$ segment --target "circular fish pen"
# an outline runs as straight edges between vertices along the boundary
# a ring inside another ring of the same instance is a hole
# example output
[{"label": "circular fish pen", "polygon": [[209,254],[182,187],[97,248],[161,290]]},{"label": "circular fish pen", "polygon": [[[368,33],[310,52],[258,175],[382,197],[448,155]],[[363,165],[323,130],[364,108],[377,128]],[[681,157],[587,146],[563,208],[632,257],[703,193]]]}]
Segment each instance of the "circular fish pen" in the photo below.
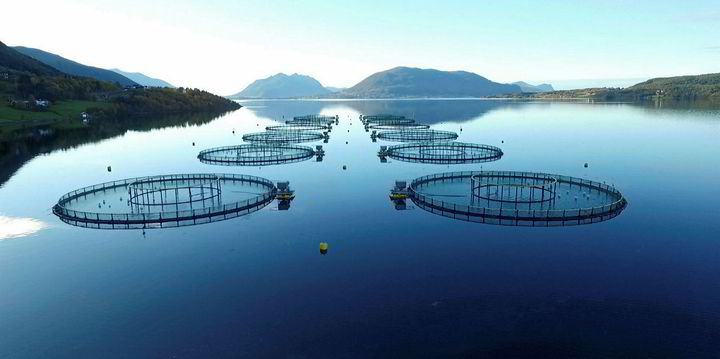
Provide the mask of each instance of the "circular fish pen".
[{"label": "circular fish pen", "polygon": [[457,142],[434,142],[422,143],[410,143],[391,146],[386,148],[383,146],[378,154],[381,158],[388,157],[407,162],[421,163],[444,164],[481,163],[495,161],[499,159],[504,155],[500,148],[487,145]]},{"label": "circular fish pen", "polygon": [[381,125],[406,125],[415,123],[414,119],[407,118],[403,116],[368,116],[363,118],[363,123],[366,125],[370,125],[374,124]]},{"label": "circular fish pen", "polygon": [[471,172],[447,172],[420,177],[412,181],[408,188],[408,195],[417,206],[430,212],[451,218],[474,222],[518,226],[564,226],[594,223],[604,221],[615,217],[627,207],[627,201],[617,189],[606,184],[574,177],[542,173],[503,171],[475,171]]},{"label": "circular fish pen", "polygon": [[286,124],[320,124],[331,125],[337,123],[339,119],[338,116],[316,115],[307,115],[303,116],[299,116],[293,117],[293,120],[286,121]]},{"label": "circular fish pen", "polygon": [[251,133],[243,135],[242,139],[247,142],[255,143],[270,144],[295,143],[311,142],[325,139],[326,135],[317,132],[307,131],[266,131],[268,132]]},{"label": "circular fish pen", "polygon": [[405,130],[385,131],[379,132],[375,137],[386,141],[399,142],[420,142],[443,141],[448,141],[455,140],[458,136],[456,132],[437,130],[428,129],[426,130]]},{"label": "circular fish pen", "polygon": [[431,128],[429,125],[412,123],[396,123],[394,124],[370,124],[366,126],[366,129],[371,130],[381,131],[394,130],[423,130]]},{"label": "circular fish pen", "polygon": [[240,145],[211,148],[201,151],[197,157],[203,163],[210,164],[232,166],[260,166],[289,163],[304,161],[311,158],[318,153],[310,147],[300,145],[284,144],[246,144]]},{"label": "circular fish pen", "polygon": [[279,125],[267,126],[266,129],[268,131],[328,131],[332,128],[330,126],[322,124],[314,124],[308,123],[306,124],[291,124]]},{"label": "circular fish pen", "polygon": [[378,114],[374,115],[363,115],[360,119],[364,122],[369,122],[381,120],[407,120],[406,116],[400,115],[381,114]]},{"label": "circular fish pen", "polygon": [[272,181],[259,177],[234,174],[179,174],[141,177],[103,183],[79,189],[63,195],[53,208],[53,213],[66,223],[77,226],[101,229],[138,229],[175,227],[214,222],[237,217],[257,211],[275,199],[277,188]]}]

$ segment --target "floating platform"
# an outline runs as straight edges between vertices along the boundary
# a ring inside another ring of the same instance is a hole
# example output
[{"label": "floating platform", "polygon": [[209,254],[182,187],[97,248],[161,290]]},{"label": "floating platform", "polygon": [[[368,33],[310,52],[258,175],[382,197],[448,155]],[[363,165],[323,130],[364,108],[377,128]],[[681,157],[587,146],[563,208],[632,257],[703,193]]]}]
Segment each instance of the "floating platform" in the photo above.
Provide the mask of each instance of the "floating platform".
[{"label": "floating platform", "polygon": [[277,188],[272,181],[254,176],[234,174],[178,174],[132,178],[103,183],[79,189],[63,195],[53,208],[53,213],[66,223],[77,226],[101,229],[138,229],[186,226],[219,221],[237,217],[259,210],[275,199]]},{"label": "floating platform", "polygon": [[316,146],[316,149],[306,146],[280,143],[282,144],[249,144],[211,148],[201,151],[197,157],[202,163],[231,166],[261,166],[283,164],[303,161],[311,158],[315,156],[321,157],[325,154],[321,146]]},{"label": "floating platform", "polygon": [[276,144],[299,143],[319,141],[327,138],[327,134],[311,131],[269,131],[265,132],[251,133],[242,136],[242,138],[245,142],[268,144]]},{"label": "floating platform", "polygon": [[499,171],[473,171],[471,172],[447,172],[420,177],[412,181],[408,187],[409,197],[419,207],[435,214],[465,221],[493,224],[517,226],[565,226],[595,223],[611,219],[618,216],[629,204],[620,191],[609,185],[584,179],[561,175],[527,172]]},{"label": "floating platform", "polygon": [[500,148],[487,145],[457,142],[434,142],[424,143],[410,143],[391,146],[390,147],[382,146],[377,155],[381,158],[388,157],[407,162],[421,163],[444,164],[481,163],[495,161],[499,159],[503,156],[503,152]]},{"label": "floating platform", "polygon": [[398,142],[420,142],[443,141],[450,141],[457,138],[458,134],[454,132],[428,129],[424,130],[406,130],[384,131],[377,133],[376,138],[387,141]]}]

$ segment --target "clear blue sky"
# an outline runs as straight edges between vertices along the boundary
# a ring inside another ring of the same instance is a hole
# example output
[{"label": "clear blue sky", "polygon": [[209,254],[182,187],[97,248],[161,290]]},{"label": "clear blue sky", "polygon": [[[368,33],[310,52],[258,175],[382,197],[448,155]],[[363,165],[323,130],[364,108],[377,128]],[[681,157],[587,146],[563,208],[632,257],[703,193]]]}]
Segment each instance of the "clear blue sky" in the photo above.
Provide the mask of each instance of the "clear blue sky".
[{"label": "clear blue sky", "polygon": [[309,74],[329,86],[350,86],[372,73],[397,66],[405,66],[472,71],[499,82],[523,80],[531,82],[546,81],[582,85],[586,79],[640,79],[659,76],[720,72],[720,1],[420,1],[408,2],[376,1],[145,1],[65,0],[61,1],[14,1],[3,4],[3,13],[18,15],[4,18],[0,25],[1,40],[7,44],[41,48],[83,63],[106,68],[116,67],[159,77],[178,85],[204,88],[222,94],[237,92],[254,80],[280,72]]}]

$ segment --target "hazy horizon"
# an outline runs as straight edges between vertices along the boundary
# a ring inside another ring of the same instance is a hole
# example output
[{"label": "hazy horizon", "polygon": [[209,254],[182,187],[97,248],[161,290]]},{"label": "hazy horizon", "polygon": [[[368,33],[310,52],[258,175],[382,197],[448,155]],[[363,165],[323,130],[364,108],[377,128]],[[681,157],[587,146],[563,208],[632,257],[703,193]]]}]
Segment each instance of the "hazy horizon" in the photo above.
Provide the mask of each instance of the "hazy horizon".
[{"label": "hazy horizon", "polygon": [[630,4],[618,1],[542,5],[524,1],[480,4],[460,1],[418,4],[411,7],[396,3],[375,2],[337,6],[315,1],[299,3],[279,1],[271,5],[262,2],[194,1],[123,2],[70,0],[58,2],[44,0],[32,3],[11,2],[5,5],[5,13],[33,13],[34,21],[44,26],[28,26],[23,16],[6,17],[0,24],[1,40],[9,46],[27,46],[50,52],[84,64],[108,69],[117,68],[165,80],[177,86],[197,87],[225,96],[240,91],[253,81],[280,73],[298,73],[314,77],[325,86],[350,87],[373,73],[399,66],[471,71],[497,82],[551,83],[556,89],[603,86],[626,86],[649,78],[718,72],[720,45],[714,35],[720,32],[720,10],[712,11],[712,1],[700,1],[691,3],[637,1]]}]

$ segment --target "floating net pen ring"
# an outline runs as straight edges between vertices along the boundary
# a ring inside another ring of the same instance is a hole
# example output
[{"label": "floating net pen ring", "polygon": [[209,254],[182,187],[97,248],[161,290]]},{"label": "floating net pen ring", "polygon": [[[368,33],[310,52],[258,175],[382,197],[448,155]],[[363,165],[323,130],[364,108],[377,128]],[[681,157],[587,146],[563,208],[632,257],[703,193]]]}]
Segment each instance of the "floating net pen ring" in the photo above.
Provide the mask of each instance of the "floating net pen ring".
[{"label": "floating net pen ring", "polygon": [[403,118],[381,118],[366,120],[364,122],[369,125],[375,124],[378,125],[405,125],[414,124],[416,120],[407,118],[401,117]]},{"label": "floating net pen ring", "polygon": [[466,154],[466,151],[460,148],[438,148],[434,146],[420,146],[418,153],[425,156],[438,158],[439,157],[460,157]]},{"label": "floating net pen ring", "polygon": [[407,130],[385,131],[381,132],[376,135],[377,138],[388,141],[401,142],[419,142],[442,141],[448,141],[456,139],[458,135],[456,132],[437,130],[427,129],[429,130]]},{"label": "floating net pen ring", "polygon": [[370,121],[383,120],[402,120],[407,119],[405,116],[401,115],[379,114],[375,114],[377,115],[363,115],[361,116],[361,120],[366,122]]},{"label": "floating net pen ring", "polygon": [[336,121],[340,118],[336,114],[335,116],[323,115],[304,115],[302,116],[297,116],[293,117],[293,120],[303,121],[304,120],[308,120],[312,121],[317,120],[329,120]]},{"label": "floating net pen ring", "polygon": [[310,123],[299,123],[297,124],[291,124],[279,125],[267,126],[266,129],[268,131],[323,131],[330,130],[330,126],[324,124],[316,123],[318,124]]},{"label": "floating net pen ring", "polygon": [[285,121],[286,124],[291,125],[308,125],[319,124],[324,125],[330,127],[337,121],[333,120],[322,120],[318,119],[314,120],[308,119],[303,119],[295,120],[296,119],[292,120]]},{"label": "floating net pen ring", "polygon": [[220,221],[252,213],[262,208],[274,200],[278,190],[272,181],[256,176],[233,174],[174,174],[132,178],[102,183],[78,189],[62,196],[52,208],[53,213],[66,223],[82,227],[101,229],[135,229],[177,227]]},{"label": "floating net pen ring", "polygon": [[297,116],[290,120],[286,121],[286,124],[323,124],[329,126],[338,122],[338,116],[314,115],[308,115],[304,116]]},{"label": "floating net pen ring", "polygon": [[[530,172],[504,171],[465,171],[432,174],[414,179],[408,187],[408,195],[418,207],[435,214],[455,219],[481,223],[520,226],[568,226],[595,223],[611,219],[620,214],[629,203],[619,190],[607,184],[569,176]],[[509,182],[510,178],[527,182],[521,186],[526,190],[524,195],[515,195],[515,186],[510,186],[510,191],[502,194],[488,196],[487,189],[477,184],[490,183],[497,185]],[[438,192],[438,186],[454,186],[459,189],[468,184],[470,192],[469,196],[446,196]],[[525,201],[509,205],[506,200],[512,196]],[[483,198],[478,200],[475,193],[477,190],[484,191]],[[532,196],[526,193],[530,190],[535,191]]]},{"label": "floating net pen ring", "polygon": [[318,147],[317,151],[307,146],[279,143],[281,144],[247,144],[212,148],[201,151],[198,155],[198,158],[201,162],[209,164],[233,166],[259,166],[298,162],[311,158],[315,155],[320,155],[321,147]]},{"label": "floating net pen ring", "polygon": [[503,155],[503,151],[498,147],[480,144],[457,142],[411,142],[388,147],[382,146],[378,154],[381,158],[386,156],[395,159],[408,162],[443,164],[477,163],[484,162],[490,162],[500,159]]},{"label": "floating net pen ring", "polygon": [[377,124],[373,123],[366,126],[368,130],[384,131],[389,130],[420,130],[429,129],[430,127],[429,125],[412,123],[405,123]]},{"label": "floating net pen ring", "polygon": [[266,131],[268,132],[251,133],[243,135],[242,139],[247,142],[256,143],[294,143],[311,142],[325,139],[326,135],[317,132],[309,131]]}]

